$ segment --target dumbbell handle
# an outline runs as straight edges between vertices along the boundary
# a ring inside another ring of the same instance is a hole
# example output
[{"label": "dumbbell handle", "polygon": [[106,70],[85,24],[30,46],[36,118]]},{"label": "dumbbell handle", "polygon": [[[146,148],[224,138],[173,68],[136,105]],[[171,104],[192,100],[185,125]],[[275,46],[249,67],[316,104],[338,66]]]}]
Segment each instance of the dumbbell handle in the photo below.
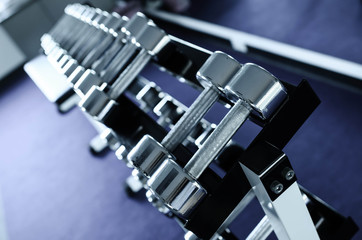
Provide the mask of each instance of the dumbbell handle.
[{"label": "dumbbell handle", "polygon": [[202,146],[194,155],[186,165],[184,169],[195,179],[199,178],[203,172],[216,157],[232,137],[239,128],[247,119],[251,111],[251,106],[243,100],[239,99],[235,104],[225,116],[223,119],[207,139]]},{"label": "dumbbell handle", "polygon": [[212,104],[216,102],[219,97],[219,90],[211,84],[209,87],[205,88],[196,100],[185,113],[176,124],[164,138],[161,143],[168,151],[172,151],[187,137],[194,127],[201,119],[210,108]]}]

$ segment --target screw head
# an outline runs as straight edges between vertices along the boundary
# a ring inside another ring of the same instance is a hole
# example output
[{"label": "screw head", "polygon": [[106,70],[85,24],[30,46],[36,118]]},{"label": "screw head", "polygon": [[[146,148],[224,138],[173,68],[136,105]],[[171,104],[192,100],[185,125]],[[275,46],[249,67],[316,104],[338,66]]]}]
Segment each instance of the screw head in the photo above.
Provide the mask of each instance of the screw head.
[{"label": "screw head", "polygon": [[284,186],[283,188],[283,184],[282,184],[278,181],[273,181],[270,187],[273,193],[274,192],[276,194],[280,194],[283,190]]},{"label": "screw head", "polygon": [[294,175],[295,177],[295,173],[291,168],[287,167],[282,171],[282,173],[283,177],[287,180],[289,181],[289,180],[293,179]]}]

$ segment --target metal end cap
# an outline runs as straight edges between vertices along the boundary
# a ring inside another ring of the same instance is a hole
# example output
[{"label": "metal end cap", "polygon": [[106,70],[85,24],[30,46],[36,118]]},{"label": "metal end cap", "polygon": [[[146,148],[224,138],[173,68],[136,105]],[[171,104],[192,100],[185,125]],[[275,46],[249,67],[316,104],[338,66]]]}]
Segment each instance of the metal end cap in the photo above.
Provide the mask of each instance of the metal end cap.
[{"label": "metal end cap", "polygon": [[99,86],[102,82],[102,80],[97,76],[95,71],[90,69],[87,69],[74,86],[75,91],[81,95],[86,95],[89,90],[90,90],[92,86]]},{"label": "metal end cap", "polygon": [[69,60],[62,70],[62,73],[67,77],[69,77],[72,73],[79,65],[77,61],[78,60],[72,59],[70,60]]},{"label": "metal end cap", "polygon": [[137,34],[145,27],[149,20],[143,13],[139,12],[136,13],[136,14],[132,16],[122,29],[122,31],[126,33],[127,31],[130,35],[134,35],[133,36]]},{"label": "metal end cap", "polygon": [[206,190],[196,181],[192,178],[176,163],[172,159],[168,159],[162,163],[162,164],[157,170],[150,178],[147,183],[151,192],[159,199],[169,208],[174,212],[183,218],[187,219],[197,206],[207,194]]},{"label": "metal end cap", "polygon": [[130,152],[127,157],[128,160],[133,166],[147,177],[151,176],[154,172],[164,160],[168,158],[172,158],[171,154],[158,142],[155,139],[148,135],[145,135],[138,143]]},{"label": "metal end cap", "polygon": [[79,105],[83,111],[87,112],[90,116],[94,117],[97,120],[102,122],[104,118],[111,108],[117,104],[113,101],[115,100],[110,99],[108,95],[102,91],[100,87],[96,86],[93,86],[88,92],[82,100],[80,101]]},{"label": "metal end cap", "polygon": [[73,72],[67,79],[69,83],[73,86],[75,85],[80,78],[85,72],[85,68],[82,66],[78,66]]},{"label": "metal end cap", "polygon": [[170,40],[166,32],[161,29],[154,24],[153,22],[149,22],[143,29],[139,34],[135,35],[135,39],[142,48],[147,50],[148,51],[152,54],[157,54]]},{"label": "metal end cap", "polygon": [[240,99],[247,101],[249,103],[262,119],[270,117],[273,112],[277,109],[287,96],[287,94],[283,86],[278,79],[269,72],[263,68],[255,64],[251,63],[247,63],[241,68],[235,76],[225,88],[225,93],[231,102],[236,102]]},{"label": "metal end cap", "polygon": [[227,54],[220,51],[216,51],[209,57],[197,73],[196,77],[199,81],[205,88],[211,85],[213,85],[221,90],[227,85],[234,76],[240,69],[242,65],[232,57]]}]

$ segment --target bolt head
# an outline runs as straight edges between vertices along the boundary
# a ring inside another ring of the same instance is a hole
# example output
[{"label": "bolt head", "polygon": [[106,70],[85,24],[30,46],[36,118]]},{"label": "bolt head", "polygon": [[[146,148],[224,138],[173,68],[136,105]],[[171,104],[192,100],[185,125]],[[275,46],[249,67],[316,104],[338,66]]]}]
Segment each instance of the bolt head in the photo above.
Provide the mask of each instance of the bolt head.
[{"label": "bolt head", "polygon": [[295,172],[293,171],[294,170],[288,167],[286,167],[282,172],[283,177],[287,180],[289,181],[292,180],[295,175]]},{"label": "bolt head", "polygon": [[274,192],[276,194],[280,194],[283,190],[284,186],[283,188],[283,184],[282,184],[278,181],[273,181],[270,187],[273,193]]}]

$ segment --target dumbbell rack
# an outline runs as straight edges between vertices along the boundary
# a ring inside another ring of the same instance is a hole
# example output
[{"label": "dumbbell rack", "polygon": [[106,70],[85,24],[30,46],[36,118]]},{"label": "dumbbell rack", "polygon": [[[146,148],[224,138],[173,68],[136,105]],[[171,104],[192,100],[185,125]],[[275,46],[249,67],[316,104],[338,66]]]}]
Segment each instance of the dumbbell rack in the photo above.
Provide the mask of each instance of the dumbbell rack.
[{"label": "dumbbell rack", "polygon": [[[133,175],[127,181],[131,190],[136,192],[145,187],[148,191],[148,200],[163,213],[175,219],[186,232],[185,239],[236,239],[227,227],[245,208],[256,195],[266,215],[247,239],[266,239],[273,230],[279,239],[350,239],[358,229],[352,219],[343,217],[297,183],[295,173],[288,158],[282,150],[318,105],[320,101],[308,83],[303,80],[297,87],[281,80],[288,96],[269,118],[261,119],[252,114],[250,119],[263,128],[246,149],[231,141],[224,142],[225,146],[215,160],[218,166],[224,173],[223,177],[218,176],[211,168],[207,168],[196,181],[206,190],[206,195],[196,205],[189,208],[190,214],[184,215],[167,205],[160,196],[155,195],[151,184],[129,160],[129,155],[147,134],[159,143],[179,121],[188,109],[180,102],[161,90],[158,86],[139,75],[138,69],[129,71],[133,62],[143,49],[141,44],[137,45],[137,50],[123,63],[124,67],[112,73],[116,76],[104,87],[103,74],[93,73],[91,63],[83,64],[93,49],[100,49],[96,46],[105,41],[113,42],[122,41],[123,48],[133,41],[142,41],[142,36],[153,38],[149,35],[140,33],[146,24],[158,29],[150,20],[139,14],[145,21],[137,27],[138,33],[126,24],[132,21],[120,16],[77,4],[67,6],[63,17],[53,29],[42,37],[42,47],[45,54],[26,66],[32,78],[40,86],[44,86],[44,81],[39,80],[39,74],[36,70],[44,69],[44,64],[62,86],[52,99],[61,110],[69,110],[68,106],[78,102],[87,117],[100,133],[99,141],[93,141],[92,148],[98,152],[106,146],[115,151],[117,158],[125,160],[128,166],[134,168]],[[169,40],[156,50],[152,49],[151,62],[182,81],[200,90],[204,88],[196,77],[198,73],[214,53],[170,35],[163,35],[158,45],[165,37]],[[195,127],[190,135],[172,151],[177,166],[184,167],[197,151],[203,147],[203,143],[210,137],[217,126],[203,119]],[[127,88],[113,99],[98,98],[99,94],[109,91],[113,88]],[[135,80],[126,87],[113,84],[122,76],[126,74],[135,75]],[[219,101],[229,107],[235,104],[225,95],[221,95]],[[73,30],[77,28],[90,36],[98,36],[98,40],[94,37],[91,42]],[[42,89],[48,96],[50,87],[54,93],[54,85],[48,83],[47,87]],[[85,78],[85,73],[94,74],[92,78]],[[103,49],[102,55],[106,55],[109,47]],[[57,39],[66,39],[66,46]],[[120,34],[124,32],[124,38],[120,39]]]}]

